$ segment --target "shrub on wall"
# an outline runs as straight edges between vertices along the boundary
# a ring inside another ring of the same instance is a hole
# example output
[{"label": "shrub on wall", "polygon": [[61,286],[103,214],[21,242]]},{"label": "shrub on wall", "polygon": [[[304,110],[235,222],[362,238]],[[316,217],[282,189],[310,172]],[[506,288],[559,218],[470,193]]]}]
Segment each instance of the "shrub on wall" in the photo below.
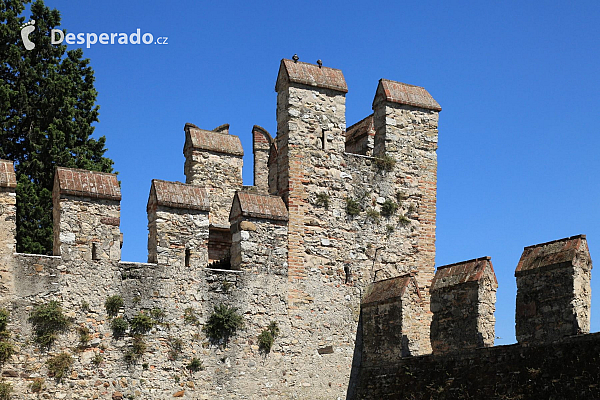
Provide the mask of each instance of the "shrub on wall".
[{"label": "shrub on wall", "polygon": [[50,302],[36,306],[30,314],[28,320],[33,326],[35,337],[35,341],[41,346],[46,348],[52,345],[56,338],[57,333],[65,331],[68,327],[70,323],[66,316],[64,314],[60,304],[56,301],[50,301]]},{"label": "shrub on wall", "polygon": [[192,358],[192,359],[188,365],[186,366],[189,371],[196,372],[203,370],[204,368],[203,364],[201,360],[197,358]]},{"label": "shrub on wall", "polygon": [[386,199],[384,203],[382,204],[381,209],[381,214],[385,217],[389,217],[393,215],[397,210],[398,206],[395,202],[390,199]]},{"label": "shrub on wall", "polygon": [[153,328],[156,323],[156,321],[146,314],[142,312],[140,312],[131,319],[130,324],[132,334],[144,334],[149,332]]},{"label": "shrub on wall", "polygon": [[8,361],[14,352],[14,347],[12,343],[4,341],[0,341],[0,365],[1,365]]},{"label": "shrub on wall", "polygon": [[236,308],[227,306],[223,304],[214,307],[214,311],[208,319],[203,329],[209,339],[213,342],[222,342],[227,343],[230,336],[231,336],[239,329],[243,328],[243,320],[242,316],[238,314]]},{"label": "shrub on wall", "polygon": [[113,336],[116,338],[120,338],[124,336],[129,326],[128,322],[123,318],[122,317],[118,317],[113,319],[110,323],[112,332],[113,332]]},{"label": "shrub on wall", "polygon": [[379,170],[390,172],[394,169],[396,162],[395,158],[389,155],[385,154],[383,156],[377,157],[375,158],[374,162],[376,166]]},{"label": "shrub on wall", "polygon": [[323,207],[327,210],[329,206],[330,198],[328,194],[324,192],[323,192],[316,194],[316,198],[315,205]]},{"label": "shrub on wall", "polygon": [[360,204],[358,201],[351,197],[347,197],[346,200],[346,213],[351,216],[355,216],[359,214],[361,210]]},{"label": "shrub on wall", "polygon": [[10,383],[4,382],[0,382],[0,400],[10,400],[12,391],[12,386]]},{"label": "shrub on wall", "polygon": [[107,298],[105,302],[105,308],[107,313],[109,317],[114,317],[118,315],[119,310],[123,307],[124,303],[122,297],[118,295],[114,295]]},{"label": "shrub on wall", "polygon": [[60,354],[51,358],[46,362],[50,376],[55,378],[59,382],[62,380],[70,369],[73,363],[73,359],[69,354],[65,353]]},{"label": "shrub on wall", "polygon": [[264,354],[270,353],[273,344],[275,339],[279,333],[279,329],[276,322],[272,321],[266,329],[264,329],[258,337],[259,351]]}]

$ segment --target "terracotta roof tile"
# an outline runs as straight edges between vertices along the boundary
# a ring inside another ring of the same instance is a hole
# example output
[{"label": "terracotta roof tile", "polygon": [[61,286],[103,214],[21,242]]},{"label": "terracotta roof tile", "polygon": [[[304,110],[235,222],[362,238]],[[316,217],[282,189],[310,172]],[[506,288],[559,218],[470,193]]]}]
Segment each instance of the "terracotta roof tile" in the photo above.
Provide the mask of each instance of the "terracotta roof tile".
[{"label": "terracotta roof tile", "polygon": [[0,159],[0,187],[9,188],[16,188],[16,177],[14,168],[14,164],[12,161]]},{"label": "terracotta roof tile", "polygon": [[173,208],[207,211],[210,209],[209,193],[207,189],[198,186],[186,184],[178,182],[172,182],[154,179],[151,187],[149,204],[153,197],[156,201],[157,205]]},{"label": "terracotta roof tile", "polygon": [[380,79],[375,98],[373,104],[379,97],[383,97],[387,101],[437,111],[441,111],[442,109],[440,105],[433,98],[424,87],[415,86],[399,82],[384,79]]},{"label": "terracotta roof tile", "polygon": [[585,235],[579,235],[553,241],[525,247],[515,272],[516,276],[534,272],[538,269],[543,268],[552,268],[564,266],[571,266],[575,260],[578,252],[584,252],[589,260],[589,252]]},{"label": "terracotta roof tile", "polygon": [[[191,124],[186,124],[184,129],[186,133],[186,146],[190,146],[195,149],[206,150],[221,153],[243,156],[244,152],[239,137],[225,133],[220,133],[223,131],[227,132],[227,130],[223,130],[219,132],[215,131],[210,131],[201,129]],[[226,125],[222,125],[219,129]]]},{"label": "terracotta roof tile", "polygon": [[[341,70],[325,67],[321,67],[312,64],[301,62],[296,62],[286,59],[282,59],[280,66],[280,71],[279,75],[281,78],[282,69],[286,74],[287,78],[290,82],[303,84],[305,85],[323,88],[330,89],[345,93],[348,92],[346,81]],[[278,91],[278,86],[275,90]]]},{"label": "terracotta roof tile", "polygon": [[230,221],[238,215],[233,215],[236,208],[240,211],[242,216],[257,218],[288,221],[288,211],[283,201],[280,197],[260,194],[247,191],[237,191],[234,200],[234,204],[230,217]]},{"label": "terracotta roof tile", "polygon": [[475,259],[438,267],[431,285],[431,291],[449,287],[464,283],[478,281],[484,277],[485,270],[489,267],[494,277],[494,280],[497,285],[497,282],[490,257],[483,257]]},{"label": "terracotta roof tile", "polygon": [[346,135],[346,141],[350,142],[356,139],[365,135],[370,134],[374,135],[375,134],[373,118],[373,113],[360,121],[347,128]]},{"label": "terracotta roof tile", "polygon": [[115,174],[106,173],[77,169],[57,167],[55,174],[55,181],[58,185],[59,193],[73,196],[115,200],[121,201],[121,193],[119,183]]},{"label": "terracotta roof tile", "polygon": [[[408,274],[380,281],[373,283],[370,290],[361,301],[361,306],[380,303],[392,300],[403,296],[409,284],[413,283],[418,288],[416,281],[413,274]],[[418,289],[417,292],[420,296]]]}]

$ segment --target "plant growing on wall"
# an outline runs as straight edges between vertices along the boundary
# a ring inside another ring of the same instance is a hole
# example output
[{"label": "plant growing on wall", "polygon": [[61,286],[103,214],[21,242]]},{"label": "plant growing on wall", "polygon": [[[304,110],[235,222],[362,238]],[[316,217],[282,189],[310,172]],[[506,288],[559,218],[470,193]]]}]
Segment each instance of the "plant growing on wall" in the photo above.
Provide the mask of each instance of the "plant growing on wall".
[{"label": "plant growing on wall", "polygon": [[270,353],[273,344],[275,339],[279,333],[279,329],[276,322],[272,321],[267,328],[262,331],[258,337],[259,351],[265,355]]},{"label": "plant growing on wall", "polygon": [[371,219],[374,223],[379,223],[380,217],[380,213],[376,210],[370,207],[366,210],[367,218]]},{"label": "plant growing on wall", "polygon": [[39,393],[43,390],[44,386],[44,379],[42,378],[34,378],[34,379],[29,386],[32,392],[35,393]]},{"label": "plant growing on wall", "polygon": [[113,295],[113,296],[108,297],[105,302],[105,308],[108,316],[111,317],[116,317],[118,314],[119,310],[123,307],[124,303],[124,302],[121,296],[117,295]]},{"label": "plant growing on wall", "polygon": [[5,332],[8,324],[9,314],[8,310],[4,309],[0,309],[0,332]]},{"label": "plant growing on wall", "polygon": [[77,328],[77,332],[79,336],[79,340],[80,346],[87,346],[88,343],[91,339],[91,337],[89,329],[85,326],[80,326]]},{"label": "plant growing on wall", "polygon": [[140,312],[133,317],[130,322],[131,334],[144,334],[149,332],[153,328],[156,323],[156,321],[146,314],[142,312]]},{"label": "plant growing on wall", "polygon": [[206,335],[212,343],[222,342],[226,344],[231,336],[239,329],[243,328],[243,319],[241,315],[237,313],[237,308],[226,306],[228,305],[221,304],[214,307],[214,312],[211,314],[203,328]]},{"label": "plant growing on wall", "polygon": [[0,365],[1,365],[8,361],[14,352],[14,347],[12,343],[5,341],[0,341]]},{"label": "plant growing on wall", "polygon": [[410,219],[408,219],[405,215],[401,215],[398,217],[398,221],[401,225],[405,226],[409,224],[410,224]]},{"label": "plant growing on wall", "polygon": [[46,363],[48,368],[49,376],[54,377],[57,382],[60,382],[71,368],[73,363],[73,359],[68,353],[62,353],[58,355],[49,359]]},{"label": "plant growing on wall", "polygon": [[385,217],[389,217],[393,215],[397,210],[398,208],[398,204],[397,204],[393,201],[390,199],[386,199],[384,203],[381,206],[381,214]]},{"label": "plant growing on wall", "polygon": [[182,351],[183,347],[183,343],[182,339],[169,336],[168,340],[169,348],[169,352],[168,352],[170,361],[171,360],[175,360],[178,358]]},{"label": "plant growing on wall", "polygon": [[118,317],[113,319],[110,323],[112,332],[113,332],[113,336],[118,339],[119,338],[123,337],[129,326],[128,322],[123,318],[122,317]]},{"label": "plant growing on wall", "polygon": [[384,155],[377,157],[375,157],[374,162],[376,167],[381,171],[385,171],[390,172],[394,169],[396,162],[395,158],[389,155],[385,154]]},{"label": "plant growing on wall", "polygon": [[201,360],[197,358],[192,358],[192,360],[188,363],[189,364],[185,367],[189,370],[193,372],[197,372],[203,370],[204,368],[203,364]]},{"label": "plant growing on wall", "polygon": [[7,330],[8,320],[9,314],[8,310],[4,309],[0,309],[0,365],[1,365],[8,361],[14,352],[14,348],[13,344],[8,341],[10,334]]},{"label": "plant growing on wall", "polygon": [[328,194],[324,192],[323,192],[316,194],[316,198],[315,205],[323,207],[327,210],[329,206],[330,198]]},{"label": "plant growing on wall", "polygon": [[30,313],[28,320],[33,326],[35,336],[35,340],[41,347],[46,348],[50,347],[55,340],[58,333],[66,330],[69,326],[70,322],[64,314],[59,302],[53,300],[47,303],[36,306]]},{"label": "plant growing on wall", "polygon": [[193,325],[198,325],[199,323],[198,316],[197,318],[196,313],[194,309],[190,307],[189,307],[184,310],[184,321],[186,324]]},{"label": "plant growing on wall", "polygon": [[0,381],[0,400],[10,400],[12,391],[12,387],[11,383],[6,382],[2,381],[1,383]]},{"label": "plant growing on wall", "polygon": [[124,355],[125,360],[129,365],[135,362],[146,352],[147,346],[142,335],[141,334],[137,334],[133,336],[132,344],[129,350]]},{"label": "plant growing on wall", "polygon": [[347,197],[346,200],[346,213],[351,216],[355,216],[359,214],[361,210],[360,204],[358,201],[351,197]]}]

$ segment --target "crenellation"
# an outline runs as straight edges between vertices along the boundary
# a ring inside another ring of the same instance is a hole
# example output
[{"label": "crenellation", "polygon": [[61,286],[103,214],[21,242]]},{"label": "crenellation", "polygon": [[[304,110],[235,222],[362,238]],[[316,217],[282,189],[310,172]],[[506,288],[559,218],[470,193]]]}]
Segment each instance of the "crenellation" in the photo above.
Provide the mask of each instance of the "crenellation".
[{"label": "crenellation", "polygon": [[262,195],[245,192],[237,192],[234,198],[230,216],[232,238],[231,259],[232,268],[237,270],[242,269],[264,274],[276,274],[287,276],[287,249],[286,242],[288,230],[287,226],[288,212],[281,198],[277,196]]},{"label": "crenellation", "polygon": [[486,347],[493,346],[495,337],[495,320],[494,316],[496,296],[496,290],[498,285],[490,258],[484,257],[459,263],[438,267],[431,288],[431,309],[433,316],[431,327],[431,346],[434,354],[460,351],[471,348]]},{"label": "crenellation", "polygon": [[541,342],[561,340],[564,336],[589,333],[590,325],[591,290],[590,285],[592,264],[585,234],[527,247],[524,250],[515,272],[517,283],[516,320],[516,335],[519,343]]},{"label": "crenellation", "polygon": [[[473,388],[467,377],[477,369],[475,397],[498,387],[527,392],[538,368],[550,376],[559,376],[542,361],[530,360],[557,346],[573,370],[594,362],[571,355],[569,344],[595,350],[600,344],[598,335],[563,336],[589,332],[591,260],[584,235],[526,247],[517,269],[517,338],[521,344],[493,347],[497,280],[489,257],[439,267],[435,273],[436,204],[438,119],[441,107],[424,88],[383,79],[379,81],[373,102],[373,113],[346,129],[345,109],[346,81],[340,69],[282,59],[277,80],[277,137],[256,125],[252,129],[255,186],[242,186],[242,144],[225,123],[211,131],[186,123],[184,151],[186,183],[152,180],[148,202],[148,264],[120,261],[120,186],[115,175],[57,167],[53,196],[54,208],[55,256],[15,254],[15,168],[10,161],[0,160],[0,300],[11,313],[9,329],[17,352],[4,366],[2,377],[12,383],[20,399],[38,398],[28,389],[31,378],[50,377],[46,362],[51,355],[67,352],[74,358],[73,370],[61,385],[48,378],[42,397],[115,399],[124,398],[254,399],[259,398],[355,399],[396,398],[400,393],[417,398],[449,397]],[[33,307],[51,300],[59,301],[72,324],[48,353],[35,344],[28,316]],[[154,319],[151,330],[139,337],[129,328],[122,337],[114,335],[104,302],[114,294],[124,299],[117,315],[130,323],[139,315]],[[224,339],[209,339],[203,328],[220,305],[231,307],[244,324],[226,343]],[[268,350],[264,346],[265,332],[275,325],[279,331]],[[193,372],[187,368],[193,357],[202,361],[203,371]],[[147,350],[132,356],[133,342],[142,339]],[[78,330],[88,330],[89,340],[82,345]],[[600,394],[585,378],[587,393]],[[564,357],[553,353],[552,363]]]},{"label": "crenellation", "polygon": [[53,196],[54,246],[54,255],[60,255],[66,260],[82,259],[88,261],[110,260],[119,262],[121,254],[120,207],[121,194],[116,175],[91,171],[58,167],[55,173]]},{"label": "crenellation", "polygon": [[16,196],[16,178],[13,161],[5,160],[0,159],[0,299],[4,300],[14,293],[14,270],[13,255],[16,251],[16,215],[17,211]]},{"label": "crenellation", "polygon": [[252,128],[254,163],[254,185],[258,191],[265,193],[269,193],[269,165],[268,167],[271,147],[274,142],[268,131],[257,125]]},{"label": "crenellation", "polygon": [[364,293],[361,305],[362,331],[363,342],[362,355],[362,368],[370,368],[395,362],[399,358],[425,354],[428,346],[424,345],[429,339],[428,332],[418,321],[418,316],[423,314],[423,304],[418,285],[412,273],[402,276],[378,281],[369,286]]},{"label": "crenellation", "polygon": [[172,182],[153,180],[151,187],[147,208],[148,214],[148,261],[167,265],[182,264],[186,267],[193,268],[206,265],[208,261],[209,215],[210,206],[209,192],[204,188],[177,182]]}]

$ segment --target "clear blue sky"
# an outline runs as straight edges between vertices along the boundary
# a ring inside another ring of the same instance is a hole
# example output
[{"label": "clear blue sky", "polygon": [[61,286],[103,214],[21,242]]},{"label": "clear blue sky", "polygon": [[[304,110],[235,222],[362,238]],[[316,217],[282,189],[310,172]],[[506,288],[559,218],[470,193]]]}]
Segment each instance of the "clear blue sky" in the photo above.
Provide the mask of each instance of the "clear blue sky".
[{"label": "clear blue sky", "polygon": [[[251,128],[255,123],[276,134],[274,86],[280,60],[297,53],[302,61],[313,62],[320,58],[324,65],[342,69],[348,83],[347,118],[348,126],[369,114],[378,79],[387,78],[425,87],[442,106],[439,128],[437,266],[487,255],[491,256],[499,282],[496,330],[499,344],[514,342],[515,268],[524,246],[582,233],[587,234],[593,260],[600,262],[599,152],[600,100],[599,56],[600,8],[599,1],[515,1],[493,2],[465,1],[362,2],[308,1],[177,1],[45,1],[62,12],[62,27],[69,32],[136,32],[168,37],[168,45],[95,45],[84,51],[95,71],[101,117],[95,134],[107,136],[108,156],[114,160],[122,185],[122,230],[125,236],[123,260],[146,261],[147,236],[146,202],[152,178],[183,181],[183,126],[188,121],[208,130],[229,122],[232,134],[241,136],[245,151],[244,183],[252,184]],[[600,331],[600,278],[593,279],[592,331]]]}]

